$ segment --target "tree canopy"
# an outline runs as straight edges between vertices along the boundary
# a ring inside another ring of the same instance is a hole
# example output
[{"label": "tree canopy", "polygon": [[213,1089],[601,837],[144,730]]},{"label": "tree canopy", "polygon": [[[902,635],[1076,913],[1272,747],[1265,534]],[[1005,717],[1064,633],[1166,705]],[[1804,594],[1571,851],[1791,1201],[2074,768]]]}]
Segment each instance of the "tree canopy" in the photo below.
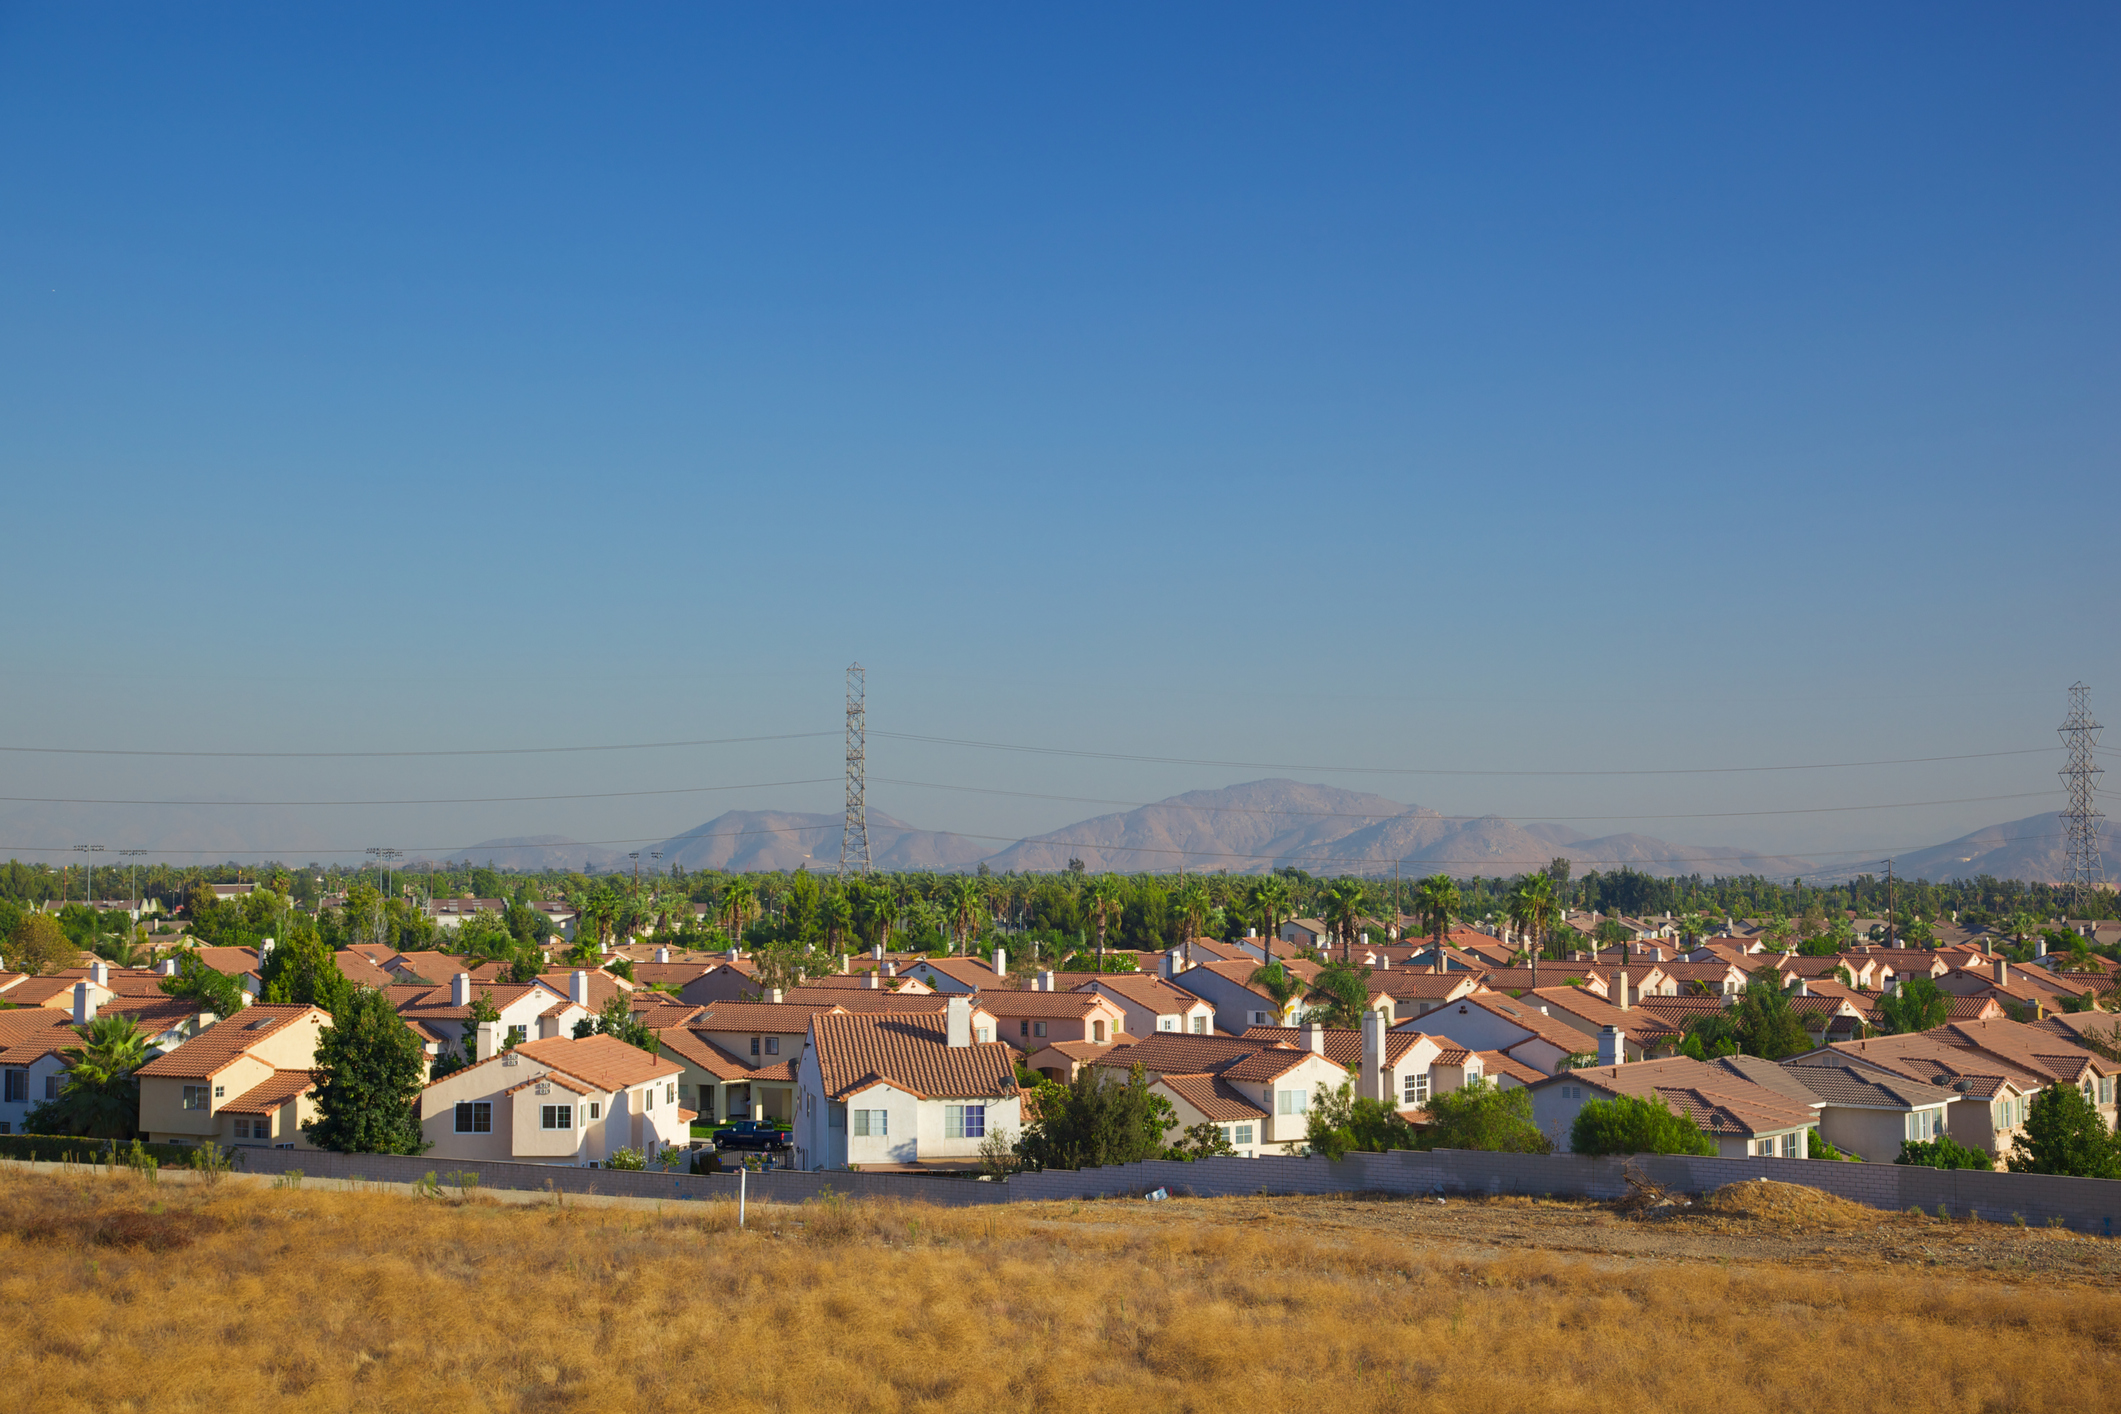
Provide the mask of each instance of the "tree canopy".
[{"label": "tree canopy", "polygon": [[1584,1104],[1572,1126],[1570,1147],[1575,1153],[1599,1155],[1644,1154],[1717,1155],[1716,1142],[1691,1118],[1672,1111],[1662,1098],[1622,1094],[1607,1100],[1592,1099]]},{"label": "tree canopy", "polygon": [[427,1073],[421,1043],[395,1012],[383,991],[359,986],[318,1037],[313,1076],[318,1114],[304,1123],[305,1133],[318,1148],[349,1153],[417,1154],[428,1147],[414,1106]]},{"label": "tree canopy", "polygon": [[1150,1092],[1145,1069],[1136,1065],[1124,1080],[1108,1072],[1085,1066],[1069,1086],[1041,1080],[1032,1097],[1034,1116],[1028,1118],[1015,1150],[1028,1169],[1075,1169],[1141,1161],[1162,1155],[1166,1131],[1177,1121],[1175,1111],[1166,1097]]},{"label": "tree canopy", "polygon": [[1500,1152],[1551,1153],[1554,1146],[1533,1121],[1530,1091],[1520,1087],[1504,1090],[1483,1078],[1430,1099],[1427,1106],[1430,1123],[1421,1133],[1417,1147],[1425,1149],[1468,1149]]},{"label": "tree canopy", "polygon": [[2121,1178],[2121,1144],[2092,1104],[2073,1086],[2054,1082],[2032,1096],[2025,1121],[2005,1162],[2011,1172],[2052,1174],[2100,1178]]}]

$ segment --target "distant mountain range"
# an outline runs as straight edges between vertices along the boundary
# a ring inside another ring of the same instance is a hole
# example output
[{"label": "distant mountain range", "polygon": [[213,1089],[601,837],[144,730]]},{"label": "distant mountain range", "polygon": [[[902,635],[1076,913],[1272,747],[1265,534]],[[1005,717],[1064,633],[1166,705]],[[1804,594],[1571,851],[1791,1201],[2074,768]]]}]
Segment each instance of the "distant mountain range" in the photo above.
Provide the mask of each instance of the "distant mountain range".
[{"label": "distant mountain range", "polygon": [[[1729,846],[1689,845],[1632,833],[1590,837],[1560,824],[1454,817],[1373,794],[1271,778],[1218,790],[1190,792],[1135,809],[1102,815],[1007,845],[918,827],[877,810],[868,816],[872,863],[883,869],[1057,871],[1079,858],[1090,871],[1176,871],[1256,873],[1287,864],[1318,872],[1389,874],[1396,859],[1402,874],[1513,875],[1568,856],[1578,872],[1629,867],[1653,874],[1760,875],[1784,880],[1800,874],[1822,883],[1880,871],[1877,859],[1839,867]],[[64,852],[77,843],[104,843],[111,864],[120,848],[146,848],[149,859],[208,864],[269,851],[288,863],[322,858],[329,845],[293,808],[243,805],[134,808],[35,804],[0,817],[0,855],[74,863]],[[716,870],[835,870],[839,864],[840,815],[732,810],[657,844],[642,845],[640,864]],[[2064,843],[2059,815],[2048,813],[1993,826],[1896,858],[1896,871],[1909,878],[1994,877],[2053,882],[2064,870]],[[563,835],[494,838],[437,856],[522,871],[632,868],[627,852],[576,843]],[[2121,830],[2110,824],[2102,832],[2108,866],[2121,875]]]}]

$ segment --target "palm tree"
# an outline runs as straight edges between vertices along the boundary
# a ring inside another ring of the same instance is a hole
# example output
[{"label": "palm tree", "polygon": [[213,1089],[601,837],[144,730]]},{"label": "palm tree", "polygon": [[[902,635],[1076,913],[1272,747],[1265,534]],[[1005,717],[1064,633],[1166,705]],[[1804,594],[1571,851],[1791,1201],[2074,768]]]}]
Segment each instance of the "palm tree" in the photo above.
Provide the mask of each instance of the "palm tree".
[{"label": "palm tree", "polygon": [[1527,939],[1526,946],[1530,961],[1532,989],[1537,989],[1537,966],[1544,937],[1553,924],[1556,910],[1550,877],[1542,872],[1526,876],[1513,890],[1508,900],[1508,914],[1513,924]]},{"label": "palm tree", "polygon": [[98,1017],[77,1031],[84,1043],[60,1052],[66,1068],[59,1099],[41,1108],[38,1126],[50,1132],[72,1133],[95,1138],[123,1139],[136,1133],[140,1090],[134,1073],[146,1060],[146,1040],[130,1015],[112,1014]]},{"label": "palm tree", "polygon": [[1350,961],[1353,938],[1366,900],[1366,892],[1362,884],[1352,879],[1344,879],[1333,884],[1324,896],[1323,920],[1339,934],[1342,946],[1342,962]]},{"label": "palm tree", "polygon": [[981,881],[972,876],[960,875],[950,882],[947,892],[950,924],[956,951],[963,954],[978,925],[980,910],[985,898],[985,890]]},{"label": "palm tree", "polygon": [[820,905],[820,920],[826,929],[828,945],[837,951],[844,937],[854,921],[854,911],[847,894],[835,891],[825,896]]},{"label": "palm tree", "polygon": [[1253,884],[1249,892],[1249,903],[1263,933],[1263,953],[1269,957],[1273,956],[1272,941],[1277,938],[1280,924],[1287,912],[1289,893],[1287,882],[1279,876],[1267,875]]},{"label": "palm tree", "polygon": [[725,887],[720,900],[721,915],[733,941],[739,949],[742,945],[742,931],[745,923],[756,911],[757,891],[748,880],[740,876],[735,878]]},{"label": "palm tree", "polygon": [[1196,877],[1186,882],[1177,893],[1175,904],[1184,925],[1183,956],[1186,967],[1190,969],[1193,964],[1192,952],[1194,940],[1200,934],[1212,905],[1208,886]]},{"label": "palm tree", "polygon": [[1248,984],[1269,995],[1276,1004],[1278,1021],[1286,1021],[1290,1002],[1304,990],[1304,983],[1297,975],[1287,969],[1279,959],[1273,959],[1256,968],[1248,979]]},{"label": "palm tree", "polygon": [[1420,881],[1414,896],[1415,908],[1423,923],[1424,929],[1434,940],[1437,951],[1437,971],[1443,971],[1443,946],[1452,918],[1462,906],[1462,898],[1457,887],[1447,874],[1439,873]]},{"label": "palm tree", "polygon": [[1096,921],[1097,933],[1097,971],[1101,977],[1104,971],[1105,948],[1108,922],[1122,914],[1124,906],[1124,891],[1118,878],[1110,873],[1103,873],[1091,882],[1085,896]]}]

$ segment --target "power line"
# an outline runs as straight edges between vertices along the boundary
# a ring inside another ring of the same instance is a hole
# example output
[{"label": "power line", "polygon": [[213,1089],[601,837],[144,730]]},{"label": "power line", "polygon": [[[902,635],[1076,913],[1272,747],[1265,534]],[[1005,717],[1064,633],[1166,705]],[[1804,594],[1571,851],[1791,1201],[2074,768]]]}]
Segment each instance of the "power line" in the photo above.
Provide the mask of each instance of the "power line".
[{"label": "power line", "polygon": [[1733,767],[1567,770],[1472,769],[1324,765],[1173,757],[1011,744],[883,731],[879,737],[927,744],[1136,763],[1360,774],[1495,777],[1587,777],[1701,775],[1860,768],[1961,761],[2051,753],[2062,748],[2048,747],[1918,758]]},{"label": "power line", "polygon": [[104,748],[65,748],[0,745],[0,752],[32,754],[231,759],[363,759],[499,756],[653,750],[831,737],[832,732],[806,732],[732,738],[617,744],[541,747],[390,751],[182,751]]},{"label": "power line", "polygon": [[343,807],[535,802],[646,797],[737,790],[762,789],[828,783],[835,778],[808,779],[733,785],[721,785],[649,790],[468,798],[278,801],[89,799],[0,796],[0,802],[51,803],[95,805],[210,807]]}]

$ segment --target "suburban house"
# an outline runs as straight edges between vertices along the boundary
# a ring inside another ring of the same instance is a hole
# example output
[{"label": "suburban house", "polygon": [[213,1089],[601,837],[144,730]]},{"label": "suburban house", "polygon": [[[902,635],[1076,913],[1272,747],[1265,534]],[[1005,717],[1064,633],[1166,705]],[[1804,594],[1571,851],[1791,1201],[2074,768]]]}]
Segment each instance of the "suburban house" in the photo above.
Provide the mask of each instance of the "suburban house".
[{"label": "suburban house", "polygon": [[[1262,964],[1250,961],[1203,963],[1180,973],[1170,981],[1205,1000],[1214,1010],[1216,1028],[1233,1036],[1257,1025],[1295,1025],[1304,1007],[1302,991],[1292,996],[1286,1004],[1278,1003],[1266,992],[1249,980]],[[1285,960],[1283,966],[1305,983],[1317,973],[1317,965],[1303,960]]]},{"label": "suburban house", "polygon": [[[1093,1063],[1097,1071],[1123,1080],[1137,1064],[1143,1068],[1154,1089],[1170,1098],[1178,1118],[1164,1139],[1175,1144],[1186,1127],[1206,1121],[1224,1126],[1238,1151],[1255,1153],[1304,1143],[1312,1099],[1349,1081],[1349,1070],[1325,1055],[1324,1028],[1305,1028],[1306,1042],[1302,1047],[1230,1037],[1161,1033],[1106,1052]],[[1238,1129],[1250,1126],[1250,1148],[1239,1142]],[[1239,1103],[1250,1108],[1239,1118]]]},{"label": "suburban house", "polygon": [[1474,1054],[1446,1038],[1409,1030],[1389,1031],[1381,1014],[1367,1013],[1362,1030],[1308,1026],[1290,1028],[1260,1027],[1249,1029],[1240,1040],[1313,1049],[1314,1032],[1324,1055],[1347,1072],[1356,1096],[1390,1104],[1394,1109],[1413,1110],[1425,1107],[1432,1095],[1454,1090],[1483,1075],[1483,1065]]},{"label": "suburban house", "polygon": [[1585,1033],[1586,1043],[1581,1049],[1591,1049],[1606,1026],[1617,1027],[1626,1039],[1627,1060],[1637,1061],[1674,1047],[1682,1037],[1680,1029],[1655,1013],[1628,999],[1627,982],[1624,976],[1617,981],[1612,1002],[1581,988],[1563,986],[1542,988],[1526,994],[1521,1000],[1543,1007],[1547,1015]]},{"label": "suburban house", "polygon": [[1740,1070],[1682,1056],[1631,1064],[1610,1064],[1556,1074],[1527,1087],[1532,1097],[1534,1121],[1561,1152],[1569,1152],[1571,1130],[1585,1103],[1625,1095],[1661,1099],[1676,1113],[1692,1118],[1715,1142],[1720,1157],[1808,1158],[1807,1135],[1818,1119],[1809,1094],[1802,1100],[1760,1083]]},{"label": "suburban house", "polygon": [[1088,989],[1062,993],[1038,991],[992,991],[980,993],[977,1009],[993,1018],[989,1024],[975,1020],[975,1040],[999,1039],[1026,1053],[1036,1051],[1055,1041],[1084,1041],[1107,1044],[1122,1039],[1127,1015],[1113,998]]},{"label": "suburban house", "polygon": [[48,1007],[23,1007],[0,1012],[0,1134],[23,1133],[28,1112],[46,1101],[56,1099],[65,1067],[60,1052],[81,1043],[70,1014]]},{"label": "suburban house", "polygon": [[177,1143],[215,1142],[236,1147],[309,1148],[300,1123],[315,1114],[309,1091],[318,1035],[332,1023],[329,1014],[314,1006],[257,1004],[216,1022],[182,1045],[137,1070],[140,1089],[139,1127],[148,1142]]},{"label": "suburban house", "polygon": [[1411,1020],[1439,1007],[1481,989],[1480,974],[1464,970],[1439,973],[1396,967],[1386,971],[1372,971],[1365,980],[1372,998],[1389,997],[1393,1005],[1387,1020],[1394,1023]]},{"label": "suburban house", "polygon": [[[1932,1139],[1949,1132],[1947,1110],[1981,1100],[1957,1089],[1923,1084],[1878,1068],[1845,1061],[1830,1050],[1784,1063],[1784,1069],[1819,1098],[1820,1135],[1837,1149],[1872,1163],[1891,1163],[1898,1159],[1903,1141]],[[2005,1081],[2003,1090],[1987,1097],[1994,1106],[2005,1107],[2023,1098]]]},{"label": "suburban house", "polygon": [[1567,1022],[1554,1018],[1537,1004],[1482,990],[1431,1011],[1416,1021],[1400,1023],[1396,1029],[1413,1029],[1444,1036],[1472,1051],[1499,1051],[1547,1075],[1555,1074],[1570,1058],[1598,1051],[1597,1041]]},{"label": "suburban house", "polygon": [[813,1016],[798,1070],[799,1102],[795,1128],[798,1166],[809,1170],[880,1165],[972,1166],[988,1139],[1013,1140],[1023,1129],[1022,1100],[1015,1076],[1016,1050],[1002,1042],[974,1040],[972,1004],[962,996],[949,998],[942,1012],[917,1013],[820,1013]]},{"label": "suburban house", "polygon": [[543,981],[528,983],[476,983],[467,972],[457,972],[445,988],[415,984],[396,984],[383,989],[398,1014],[421,1038],[431,1062],[450,1052],[470,1058],[465,1033],[476,1000],[486,998],[499,1013],[500,1049],[531,1040],[571,1036],[574,1023],[595,1014],[585,999],[591,995],[586,972],[576,971],[570,982],[574,998]]},{"label": "suburban house", "polygon": [[1006,955],[997,953],[997,961],[1002,965],[1000,971],[986,960],[976,957],[921,958],[902,971],[904,975],[939,993],[952,994],[981,993],[1001,986],[1006,975]]},{"label": "suburban house", "polygon": [[525,1041],[507,1052],[491,1051],[491,1026],[481,1028],[479,1060],[430,1083],[421,1094],[421,1123],[431,1156],[449,1160],[596,1166],[624,1147],[651,1159],[665,1147],[685,1145],[692,1112],[681,1108],[676,1088],[681,1065],[649,1054],[607,1035]]},{"label": "suburban house", "polygon": [[508,901],[500,898],[480,898],[465,896],[460,898],[438,898],[429,900],[424,907],[425,916],[439,928],[455,929],[468,917],[481,912],[497,915],[506,914]]},{"label": "suburban house", "polygon": [[1164,1031],[1206,1035],[1214,1029],[1215,1008],[1207,1001],[1171,982],[1139,974],[1109,974],[1096,977],[1075,987],[1075,992],[1094,992],[1120,1009],[1124,1023],[1117,1029],[1138,1037]]},{"label": "suburban house", "polygon": [[796,1070],[813,1015],[840,1008],[820,1004],[729,1001],[702,1006],[677,1026],[655,1028],[668,1058],[682,1064],[679,1098],[710,1122],[752,1117],[791,1122],[795,1111]]}]

